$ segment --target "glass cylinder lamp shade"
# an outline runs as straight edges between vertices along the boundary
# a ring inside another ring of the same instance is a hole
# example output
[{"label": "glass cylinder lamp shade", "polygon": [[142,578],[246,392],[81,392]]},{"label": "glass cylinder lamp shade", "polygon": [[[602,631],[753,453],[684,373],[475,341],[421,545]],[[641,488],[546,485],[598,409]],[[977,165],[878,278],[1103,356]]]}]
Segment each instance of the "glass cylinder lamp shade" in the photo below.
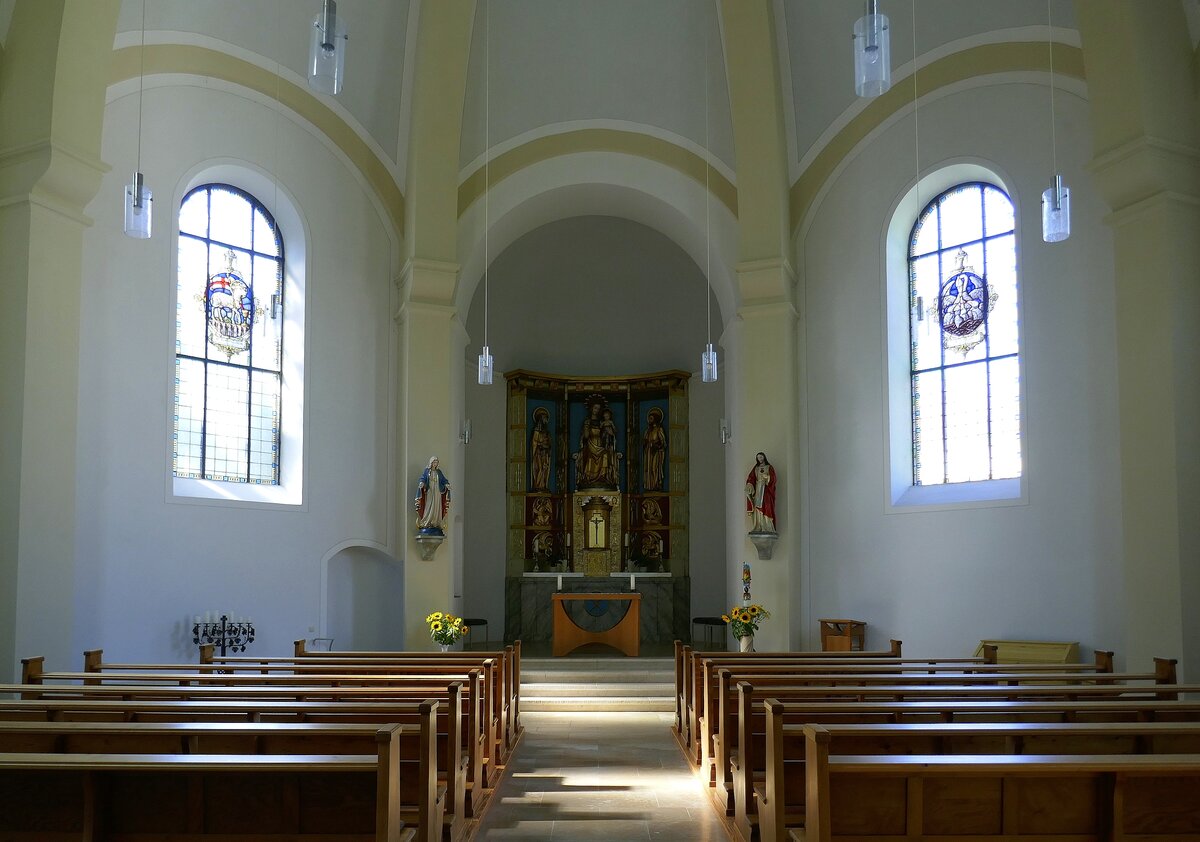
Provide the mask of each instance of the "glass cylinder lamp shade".
[{"label": "glass cylinder lamp shade", "polygon": [[718,378],[718,362],[717,353],[712,343],[708,343],[702,354],[702,382],[715,382]]},{"label": "glass cylinder lamp shade", "polygon": [[152,227],[152,191],[144,185],[142,173],[135,172],[132,181],[125,186],[124,219],[124,233],[128,236],[138,239],[147,239],[151,237]]},{"label": "glass cylinder lamp shade", "polygon": [[1050,188],[1042,193],[1042,226],[1043,240],[1048,243],[1060,242],[1067,239],[1070,234],[1070,190],[1062,184],[1062,176],[1056,175]]},{"label": "glass cylinder lamp shade", "polygon": [[308,83],[311,88],[322,93],[333,95],[340,93],[343,84],[347,34],[342,20],[338,17],[334,0],[325,0],[321,11],[313,20],[310,46]]},{"label": "glass cylinder lamp shade", "polygon": [[478,385],[491,385],[493,381],[494,362],[488,346],[484,345],[481,353],[478,357]]},{"label": "glass cylinder lamp shade", "polygon": [[[887,15],[869,12],[855,22],[853,32],[855,71],[855,92],[860,97],[876,97],[886,92],[890,87],[890,33]],[[874,4],[869,4],[869,10]]]}]

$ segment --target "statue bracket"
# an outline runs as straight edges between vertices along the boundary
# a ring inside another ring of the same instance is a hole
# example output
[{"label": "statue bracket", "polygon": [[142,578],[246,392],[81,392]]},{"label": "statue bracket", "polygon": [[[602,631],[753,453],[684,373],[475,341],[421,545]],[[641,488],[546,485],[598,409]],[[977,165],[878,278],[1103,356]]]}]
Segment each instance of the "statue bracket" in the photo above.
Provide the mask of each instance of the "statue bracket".
[{"label": "statue bracket", "polygon": [[753,531],[747,534],[751,541],[755,546],[757,551],[759,560],[771,560],[775,544],[778,539],[778,534],[773,532]]},{"label": "statue bracket", "polygon": [[437,550],[445,539],[444,533],[422,532],[417,535],[415,539],[419,548],[421,559],[425,561],[432,560]]}]

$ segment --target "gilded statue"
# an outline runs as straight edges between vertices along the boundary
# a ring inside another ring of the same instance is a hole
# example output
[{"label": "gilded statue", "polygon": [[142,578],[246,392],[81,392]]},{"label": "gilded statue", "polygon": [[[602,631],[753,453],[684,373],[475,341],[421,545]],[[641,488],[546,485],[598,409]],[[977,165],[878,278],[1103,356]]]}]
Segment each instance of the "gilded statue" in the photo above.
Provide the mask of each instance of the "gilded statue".
[{"label": "gilded statue", "polygon": [[647,427],[643,436],[643,491],[662,491],[664,483],[664,466],[667,442],[663,423],[663,412],[658,406],[649,410],[647,418]]},{"label": "gilded statue", "polygon": [[581,488],[597,488],[616,489],[618,477],[617,466],[619,456],[616,452],[617,432],[611,409],[605,406],[603,398],[594,397],[588,406],[588,413],[581,426],[578,451],[574,456],[576,464],[576,487]]},{"label": "gilded statue", "polygon": [[533,418],[534,424],[530,440],[531,491],[550,491],[549,483],[551,464],[551,441],[549,429],[549,411],[544,407],[539,407],[534,410]]}]

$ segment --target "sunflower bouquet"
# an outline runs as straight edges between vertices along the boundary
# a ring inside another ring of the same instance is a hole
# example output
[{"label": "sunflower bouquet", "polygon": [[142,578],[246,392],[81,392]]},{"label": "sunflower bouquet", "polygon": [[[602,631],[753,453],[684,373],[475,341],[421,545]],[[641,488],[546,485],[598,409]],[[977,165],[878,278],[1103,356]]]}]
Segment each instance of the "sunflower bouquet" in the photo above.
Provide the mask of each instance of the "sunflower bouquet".
[{"label": "sunflower bouquet", "polygon": [[734,606],[728,614],[722,615],[722,620],[730,624],[734,637],[739,639],[752,636],[757,632],[759,624],[770,617],[769,611],[759,604],[754,604]]},{"label": "sunflower bouquet", "polygon": [[428,615],[425,621],[429,625],[431,638],[437,643],[444,646],[452,645],[467,634],[470,629],[463,622],[462,618],[443,612],[437,611]]}]

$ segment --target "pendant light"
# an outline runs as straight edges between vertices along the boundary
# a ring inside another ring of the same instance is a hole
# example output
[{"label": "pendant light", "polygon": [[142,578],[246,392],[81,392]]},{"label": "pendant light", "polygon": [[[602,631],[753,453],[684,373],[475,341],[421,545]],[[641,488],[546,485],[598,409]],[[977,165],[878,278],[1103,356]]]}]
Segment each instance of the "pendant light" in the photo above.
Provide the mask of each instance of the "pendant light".
[{"label": "pendant light", "polygon": [[142,107],[144,83],[145,17],[145,0],[143,0],[141,14],[141,39],[138,100],[137,155],[135,169],[130,184],[125,186],[124,209],[124,233],[131,238],[140,239],[149,239],[152,233],[152,192],[144,183],[144,178],[140,168],[140,162],[142,131]]},{"label": "pendant light", "polygon": [[889,21],[886,15],[880,14],[878,10],[878,0],[867,0],[864,15],[855,22],[853,29],[855,68],[855,90],[858,97],[871,98],[884,94],[891,86]]},{"label": "pendant light", "polygon": [[1056,120],[1053,57],[1053,42],[1051,0],[1047,0],[1048,18],[1048,37],[1050,84],[1050,111],[1052,143],[1052,161],[1053,173],[1050,188],[1042,193],[1042,228],[1043,240],[1048,243],[1061,242],[1070,236],[1070,192],[1058,170],[1056,154]]},{"label": "pendant light", "polygon": [[705,21],[704,59],[705,79],[704,87],[705,141],[704,153],[705,179],[705,222],[706,262],[704,291],[706,300],[706,327],[707,345],[702,353],[701,368],[701,381],[706,383],[718,381],[718,356],[711,339],[711,243],[710,220],[710,164],[708,158],[710,153],[709,112],[709,46],[707,21]]},{"label": "pendant light", "polygon": [[323,0],[322,11],[313,19],[309,56],[308,85],[318,92],[336,96],[342,91],[347,35],[344,24],[337,14],[336,0]]},{"label": "pendant light", "polygon": [[485,298],[484,303],[484,342],[478,360],[477,380],[480,385],[491,385],[493,381],[494,363],[488,343],[489,243],[490,153],[490,11],[486,2],[484,4],[485,26],[485,178],[484,201],[484,258],[485,262],[484,273]]}]

